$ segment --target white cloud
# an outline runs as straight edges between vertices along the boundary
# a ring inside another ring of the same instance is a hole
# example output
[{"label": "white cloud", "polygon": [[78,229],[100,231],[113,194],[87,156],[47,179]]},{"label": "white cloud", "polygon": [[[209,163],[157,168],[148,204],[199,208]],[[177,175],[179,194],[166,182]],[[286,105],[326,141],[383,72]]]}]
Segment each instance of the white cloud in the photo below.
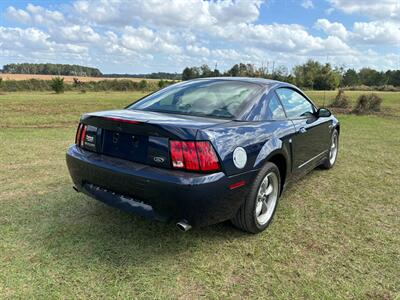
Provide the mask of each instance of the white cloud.
[{"label": "white cloud", "polygon": [[186,49],[188,53],[189,54],[197,56],[208,56],[210,55],[210,51],[209,49],[205,47],[201,47],[194,45],[188,45],[186,48]]},{"label": "white cloud", "polygon": [[400,45],[400,24],[395,22],[387,21],[356,22],[355,21],[352,30],[347,30],[343,24],[335,22],[333,23],[326,19],[319,19],[315,24],[315,28],[322,30],[326,33],[337,37],[345,41],[354,46],[358,46],[367,44],[374,46],[392,46]]},{"label": "white cloud", "polygon": [[53,43],[49,41],[49,35],[35,28],[29,28],[25,29],[17,28],[12,28],[0,27],[0,40],[2,43],[2,48],[11,50],[16,49],[46,50],[51,50],[54,45]]},{"label": "white cloud", "polygon": [[347,30],[343,24],[335,22],[333,23],[326,19],[318,19],[315,25],[316,29],[320,29],[329,34],[332,35],[336,36],[344,40],[347,38],[348,34]]},{"label": "white cloud", "polygon": [[6,13],[7,18],[23,23],[28,24],[32,24],[47,25],[56,24],[64,22],[64,16],[61,12],[48,10],[40,6],[36,6],[29,3],[25,9],[27,10],[17,9],[12,6],[7,8]]},{"label": "white cloud", "polygon": [[78,14],[91,22],[98,24],[105,24],[117,26],[122,26],[129,25],[136,20],[140,20],[142,24],[163,25],[161,26],[177,27],[181,26],[195,28],[201,26],[210,26],[216,24],[220,24],[244,22],[252,22],[257,20],[262,0],[232,0],[214,1],[192,0],[177,0],[173,1],[157,0],[148,0],[144,1],[134,0],[104,0],[100,2],[95,2],[87,0],[78,0],[73,5],[75,10]]},{"label": "white cloud", "polygon": [[362,42],[369,44],[376,45],[389,45],[400,46],[400,24],[398,23],[388,22],[375,21],[367,23],[363,22],[358,22],[354,23],[353,29],[353,33],[354,37],[357,41]]},{"label": "white cloud", "polygon": [[400,5],[399,0],[342,0],[328,0],[333,8],[344,12],[348,14],[352,14],[356,13],[366,15],[374,18],[381,19],[387,19],[387,18],[400,20]]},{"label": "white cloud", "polygon": [[8,18],[16,21],[22,23],[28,23],[31,21],[31,17],[29,13],[24,10],[21,9],[17,9],[12,6],[11,6],[7,8],[6,15]]},{"label": "white cloud", "polygon": [[263,1],[259,0],[238,0],[236,1],[212,2],[211,1],[209,10],[211,15],[216,19],[218,23],[226,24],[227,23],[238,23],[243,22],[247,23],[256,21],[258,19],[260,12],[260,7]]},{"label": "white cloud", "polygon": [[71,25],[69,26],[61,26],[55,29],[50,29],[50,32],[53,33],[53,37],[57,40],[67,41],[72,42],[80,42],[97,43],[101,41],[101,36],[90,27],[85,25]]},{"label": "white cloud", "polygon": [[305,9],[310,9],[314,8],[314,4],[312,0],[303,0],[301,4]]},{"label": "white cloud", "polygon": [[161,33],[157,33],[149,28],[143,27],[136,28],[129,26],[125,27],[125,28],[121,38],[121,44],[128,49],[133,50],[140,51],[144,51],[151,50],[156,53],[160,52],[172,54],[179,54],[182,50],[180,46],[174,44],[174,39],[173,35],[168,32]]},{"label": "white cloud", "polygon": [[23,59],[25,62],[39,59],[43,61],[43,59],[50,61],[59,58],[69,59],[73,60],[78,59],[84,59],[88,62],[88,48],[83,46],[67,43],[60,44],[50,40],[50,36],[46,33],[36,28],[28,28],[24,29],[18,28],[12,28],[0,27],[0,48],[3,54],[6,53],[10,57],[17,57]]},{"label": "white cloud", "polygon": [[270,25],[260,24],[242,24],[231,26],[220,27],[213,31],[218,37],[230,41],[235,41],[238,45],[244,41],[247,46],[259,47],[264,50],[289,53],[296,52],[306,55],[310,53],[320,52],[322,56],[327,54],[324,51],[330,52],[335,51],[340,55],[353,51],[342,41],[337,39],[336,43],[332,43],[332,37],[324,38],[313,36],[302,26],[294,24],[274,24]]}]

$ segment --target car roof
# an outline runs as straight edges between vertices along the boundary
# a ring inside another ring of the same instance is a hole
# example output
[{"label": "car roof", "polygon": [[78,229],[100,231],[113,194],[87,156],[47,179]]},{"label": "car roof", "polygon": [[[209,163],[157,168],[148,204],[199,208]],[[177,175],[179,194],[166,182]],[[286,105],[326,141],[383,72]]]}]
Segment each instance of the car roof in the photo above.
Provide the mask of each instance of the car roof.
[{"label": "car roof", "polygon": [[188,80],[191,82],[205,80],[226,81],[246,82],[251,83],[262,85],[268,87],[270,87],[274,85],[279,85],[292,86],[292,85],[287,83],[274,80],[266,79],[262,78],[246,77],[206,77],[204,78],[199,78],[191,80]]}]

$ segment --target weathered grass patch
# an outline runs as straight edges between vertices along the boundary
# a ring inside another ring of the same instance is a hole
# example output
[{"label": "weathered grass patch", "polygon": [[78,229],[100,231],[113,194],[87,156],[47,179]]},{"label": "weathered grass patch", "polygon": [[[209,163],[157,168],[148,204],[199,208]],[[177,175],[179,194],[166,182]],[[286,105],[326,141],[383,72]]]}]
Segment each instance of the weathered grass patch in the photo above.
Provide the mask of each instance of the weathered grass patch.
[{"label": "weathered grass patch", "polygon": [[[339,157],[336,167],[329,171],[316,170],[288,189],[280,202],[275,220],[267,231],[258,235],[247,235],[236,230],[228,223],[190,231],[184,234],[176,230],[173,224],[155,223],[114,209],[73,191],[65,164],[65,151],[74,138],[76,124],[81,112],[123,107],[139,96],[138,94],[118,93],[103,94],[99,93],[52,95],[41,93],[0,94],[0,289],[0,298],[180,298],[348,298],[393,299],[400,294],[400,161],[400,122],[396,119],[389,119],[373,116],[339,116],[342,125]],[[384,97],[383,105],[399,105],[393,100]],[[36,128],[44,125],[49,126],[56,125],[60,128]]]}]

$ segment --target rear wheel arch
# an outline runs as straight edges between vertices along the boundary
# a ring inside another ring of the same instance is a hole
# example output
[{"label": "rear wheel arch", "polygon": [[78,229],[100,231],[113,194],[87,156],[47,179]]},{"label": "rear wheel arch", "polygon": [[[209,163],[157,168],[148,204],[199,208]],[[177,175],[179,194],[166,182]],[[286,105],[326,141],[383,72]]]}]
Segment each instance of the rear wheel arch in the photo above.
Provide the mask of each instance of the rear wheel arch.
[{"label": "rear wheel arch", "polygon": [[270,154],[267,158],[266,157],[265,163],[270,162],[274,163],[278,168],[280,173],[280,178],[281,188],[280,190],[282,194],[283,189],[287,176],[288,166],[288,162],[286,157],[283,153],[277,152]]}]

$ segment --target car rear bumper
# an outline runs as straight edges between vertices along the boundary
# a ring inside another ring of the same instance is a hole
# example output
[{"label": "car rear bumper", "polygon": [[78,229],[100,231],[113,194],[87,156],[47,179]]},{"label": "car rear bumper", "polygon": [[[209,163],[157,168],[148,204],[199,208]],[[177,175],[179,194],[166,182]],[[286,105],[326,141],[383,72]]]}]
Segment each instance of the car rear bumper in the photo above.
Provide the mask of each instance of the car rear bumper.
[{"label": "car rear bumper", "polygon": [[[68,149],[66,157],[68,168],[76,189],[96,199],[121,209],[159,220],[185,220],[193,226],[203,226],[220,222],[232,218],[244,201],[249,191],[249,187],[257,171],[248,172],[228,178],[223,172],[208,174],[199,174],[159,168],[132,162],[87,151],[73,145]],[[245,180],[245,185],[231,190],[230,185]]]}]

